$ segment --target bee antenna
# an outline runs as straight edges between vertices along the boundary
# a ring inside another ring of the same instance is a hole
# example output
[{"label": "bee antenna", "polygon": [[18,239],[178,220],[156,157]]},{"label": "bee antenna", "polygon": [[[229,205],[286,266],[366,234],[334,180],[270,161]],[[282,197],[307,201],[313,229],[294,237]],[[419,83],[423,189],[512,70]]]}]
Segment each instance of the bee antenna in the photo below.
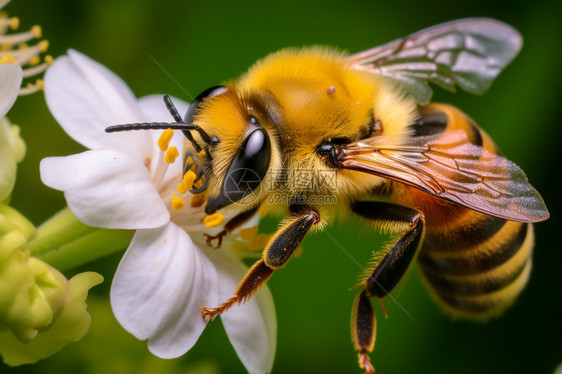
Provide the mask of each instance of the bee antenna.
[{"label": "bee antenna", "polygon": [[[195,141],[189,130],[194,130],[198,132],[204,142],[209,145],[213,146],[219,143],[220,141],[217,136],[210,137],[202,128],[195,124],[192,123],[193,127],[182,131],[186,137],[194,146],[198,152],[201,151],[201,148]],[[176,122],[180,123],[182,122],[182,118],[173,103],[169,95],[164,95],[163,99],[167,108],[172,116]]]},{"label": "bee antenna", "polygon": [[128,131],[137,130],[157,130],[162,129],[183,130],[181,131],[194,129],[196,125],[193,124],[179,123],[153,122],[149,123],[135,123],[119,125],[114,125],[108,127],[104,130],[109,133],[114,132]]}]

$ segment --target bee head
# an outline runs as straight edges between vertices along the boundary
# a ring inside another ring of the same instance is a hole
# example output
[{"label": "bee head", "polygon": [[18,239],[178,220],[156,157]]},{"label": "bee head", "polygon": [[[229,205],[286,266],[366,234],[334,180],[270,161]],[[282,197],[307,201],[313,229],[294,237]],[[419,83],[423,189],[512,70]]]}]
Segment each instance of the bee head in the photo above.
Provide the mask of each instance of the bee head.
[{"label": "bee head", "polygon": [[186,117],[186,121],[191,120],[210,133],[215,135],[221,141],[210,149],[211,153],[207,162],[207,177],[209,184],[207,195],[206,213],[211,214],[217,210],[235,203],[249,208],[258,204],[263,196],[263,182],[271,168],[272,161],[278,153],[272,138],[275,128],[271,120],[271,116],[257,98],[247,94],[239,92],[235,86],[230,85],[219,93],[202,101],[190,118]]}]

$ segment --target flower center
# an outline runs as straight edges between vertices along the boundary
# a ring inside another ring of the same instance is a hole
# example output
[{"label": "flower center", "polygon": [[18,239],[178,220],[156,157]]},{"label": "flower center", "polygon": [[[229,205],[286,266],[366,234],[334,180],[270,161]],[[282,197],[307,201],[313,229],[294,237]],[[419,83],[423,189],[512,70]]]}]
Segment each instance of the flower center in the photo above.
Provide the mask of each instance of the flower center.
[{"label": "flower center", "polygon": [[216,213],[208,216],[204,212],[203,206],[206,201],[205,192],[194,194],[190,193],[197,178],[196,172],[188,170],[182,175],[177,175],[170,178],[166,176],[170,166],[177,161],[179,154],[178,149],[174,146],[170,146],[170,142],[174,134],[173,130],[169,129],[163,131],[157,143],[160,153],[156,155],[157,159],[155,167],[152,174],[152,181],[157,188],[172,217],[172,221],[181,226],[188,231],[213,228],[220,225],[224,219],[223,213]]},{"label": "flower center", "polygon": [[[192,235],[192,239],[201,246],[209,246],[209,237],[212,241],[220,236],[205,235],[207,230],[221,225],[225,218],[222,213],[206,214],[204,208],[207,199],[205,191],[194,195],[191,191],[197,182],[197,170],[187,170],[184,174],[169,172],[171,166],[178,162],[179,150],[175,147],[169,145],[174,133],[171,129],[163,131],[157,142],[159,152],[154,156],[156,160],[146,163],[150,170],[152,180],[170,213],[171,221]],[[269,239],[270,235],[258,234],[258,226],[241,229],[236,235],[227,235],[224,239],[225,247],[232,249],[238,258],[258,258]],[[188,156],[184,163],[188,165],[194,164],[192,159]],[[185,167],[181,165],[181,171]]]}]

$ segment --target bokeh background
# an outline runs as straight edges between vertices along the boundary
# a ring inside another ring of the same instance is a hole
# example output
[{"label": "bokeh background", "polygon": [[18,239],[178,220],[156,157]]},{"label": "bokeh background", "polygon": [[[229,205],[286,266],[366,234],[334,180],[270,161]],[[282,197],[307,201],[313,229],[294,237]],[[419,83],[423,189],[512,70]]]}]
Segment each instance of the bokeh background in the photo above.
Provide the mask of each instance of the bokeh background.
[{"label": "bokeh background", "polygon": [[[109,67],[124,79],[138,96],[162,92],[189,100],[203,90],[244,72],[254,61],[282,47],[323,44],[358,52],[435,24],[464,17],[485,16],[505,21],[523,33],[524,47],[518,58],[503,72],[483,98],[463,93],[452,94],[436,88],[434,100],[452,103],[468,112],[496,141],[504,153],[524,169],[533,185],[541,192],[553,218],[536,226],[536,246],[531,281],[515,305],[498,319],[482,325],[450,319],[431,299],[415,268],[395,295],[401,306],[387,299],[388,320],[377,309],[379,325],[373,360],[377,373],[552,373],[562,361],[562,265],[560,204],[562,131],[560,109],[562,9],[558,1],[398,1],[293,1],[279,2],[253,1],[107,0],[14,0],[4,10],[20,17],[23,30],[37,23],[42,26],[53,56],[61,55],[69,48],[76,48]],[[351,306],[356,291],[349,291],[361,269],[325,232],[306,238],[303,253],[269,281],[278,313],[278,342],[274,373],[359,373],[350,340],[349,321]],[[69,345],[58,354],[35,365],[12,368],[0,364],[1,373],[79,372],[84,373],[238,373],[245,372],[218,321],[210,324],[192,351],[177,360],[161,360],[150,355],[144,342],[138,341],[121,329],[112,317],[107,296],[111,279],[120,258],[120,253],[74,271],[92,269],[101,272],[107,281],[93,290],[87,302],[93,319],[91,330],[81,342]],[[41,93],[19,99],[8,117],[20,126],[29,151],[20,167],[12,204],[38,224],[65,206],[62,193],[48,189],[39,182],[38,163],[45,156],[71,154],[83,150],[59,128],[49,113]],[[382,239],[350,225],[327,229],[360,263],[366,263],[372,250],[377,249]],[[157,64],[161,64],[182,87],[167,76]]]}]

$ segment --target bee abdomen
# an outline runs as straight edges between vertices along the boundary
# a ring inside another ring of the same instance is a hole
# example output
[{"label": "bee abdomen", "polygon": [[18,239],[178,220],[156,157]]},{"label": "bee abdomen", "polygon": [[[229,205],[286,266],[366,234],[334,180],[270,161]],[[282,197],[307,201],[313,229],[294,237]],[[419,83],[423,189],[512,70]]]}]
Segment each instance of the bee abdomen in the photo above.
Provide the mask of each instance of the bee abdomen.
[{"label": "bee abdomen", "polygon": [[531,270],[531,258],[534,239],[532,224],[515,222],[487,216],[474,212],[475,217],[481,217],[468,228],[476,229],[480,235],[467,235],[467,227],[460,227],[445,233],[428,235],[419,257],[422,273],[439,301],[452,313],[471,318],[487,318],[500,313],[513,303],[526,284]]}]

